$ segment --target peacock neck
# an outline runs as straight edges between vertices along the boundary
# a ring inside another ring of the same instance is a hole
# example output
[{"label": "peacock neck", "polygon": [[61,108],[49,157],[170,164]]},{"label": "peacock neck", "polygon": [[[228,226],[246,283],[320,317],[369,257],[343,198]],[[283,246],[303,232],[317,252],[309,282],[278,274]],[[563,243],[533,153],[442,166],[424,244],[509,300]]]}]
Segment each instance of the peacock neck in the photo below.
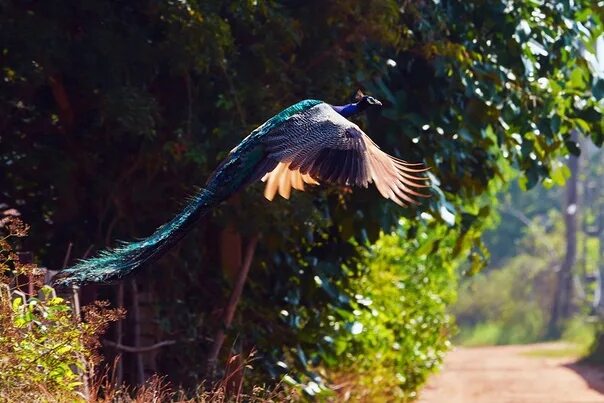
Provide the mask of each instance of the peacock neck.
[{"label": "peacock neck", "polygon": [[332,106],[333,109],[344,117],[347,118],[354,115],[359,113],[362,112],[362,108],[359,103],[350,103],[350,104],[339,106]]}]

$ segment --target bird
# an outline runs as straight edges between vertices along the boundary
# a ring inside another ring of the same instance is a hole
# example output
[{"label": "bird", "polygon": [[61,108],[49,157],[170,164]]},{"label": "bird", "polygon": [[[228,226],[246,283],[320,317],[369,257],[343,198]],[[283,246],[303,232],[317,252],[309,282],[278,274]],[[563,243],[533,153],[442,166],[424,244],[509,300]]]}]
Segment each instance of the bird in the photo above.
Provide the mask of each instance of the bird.
[{"label": "bird", "polygon": [[416,198],[427,198],[431,195],[421,191],[430,186],[428,177],[424,174],[429,168],[423,163],[410,163],[385,153],[349,118],[367,110],[381,107],[382,103],[375,98],[358,91],[353,102],[343,105],[333,105],[317,99],[306,99],[284,109],[255,129],[234,148],[212,173],[206,184],[172,220],[159,227],[149,237],[129,243],[122,242],[117,248],[100,251],[95,257],[81,260],[71,267],[61,270],[54,280],[56,286],[65,286],[77,284],[110,282],[122,278],[160,258],[189,231],[198,219],[216,206],[252,183],[259,181],[265,182],[264,197],[271,202],[277,194],[288,200],[293,189],[304,191],[306,185],[330,184],[348,187],[366,187],[373,182],[381,195],[401,206],[420,204]]}]

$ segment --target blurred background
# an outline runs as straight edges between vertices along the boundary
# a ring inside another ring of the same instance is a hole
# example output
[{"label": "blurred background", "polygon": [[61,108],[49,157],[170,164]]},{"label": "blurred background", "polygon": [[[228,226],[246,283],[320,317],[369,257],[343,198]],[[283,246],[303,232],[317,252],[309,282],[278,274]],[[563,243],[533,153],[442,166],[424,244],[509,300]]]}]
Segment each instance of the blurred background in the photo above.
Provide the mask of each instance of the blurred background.
[{"label": "blurred background", "polygon": [[[67,295],[55,304],[75,313],[77,328],[97,341],[85,346],[59,339],[69,350],[57,355],[53,337],[61,339],[64,316],[44,316],[38,308],[49,300],[33,298],[35,287],[6,309],[0,336],[9,359],[0,362],[0,378],[15,399],[30,395],[32,381],[64,396],[103,398],[120,385],[142,386],[151,379],[188,397],[217,386],[230,397],[263,393],[274,400],[323,398],[338,401],[403,401],[415,399],[430,375],[438,370],[451,347],[530,343],[564,339],[568,355],[602,360],[604,309],[604,156],[602,152],[604,93],[604,2],[590,0],[530,1],[519,0],[233,1],[0,1],[0,200],[3,283],[10,293],[25,289],[15,279],[33,266],[55,271],[120,241],[145,236],[173,216],[233,147],[252,130],[286,106],[310,97],[336,104],[348,103],[359,88],[381,100],[385,107],[355,120],[388,154],[431,166],[432,198],[416,208],[401,208],[381,198],[376,190],[317,187],[268,204],[258,183],[206,216],[170,254],[136,276],[111,285],[87,285],[76,292],[81,306],[103,299],[126,313],[90,331]],[[249,276],[239,301],[230,297],[247,256],[251,256]],[[95,350],[95,365],[75,365]],[[30,226],[27,236],[14,225],[17,218]],[[109,382],[98,381],[105,364],[110,366]],[[39,378],[26,379],[35,361]],[[236,309],[233,321],[225,321],[230,309]]]}]

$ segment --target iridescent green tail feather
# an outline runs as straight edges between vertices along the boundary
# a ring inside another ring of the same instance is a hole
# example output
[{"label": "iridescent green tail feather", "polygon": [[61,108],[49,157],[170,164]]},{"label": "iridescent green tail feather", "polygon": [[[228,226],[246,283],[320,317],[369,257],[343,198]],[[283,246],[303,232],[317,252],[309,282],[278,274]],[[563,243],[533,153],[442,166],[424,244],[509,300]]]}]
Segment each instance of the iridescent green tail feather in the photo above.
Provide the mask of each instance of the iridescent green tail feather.
[{"label": "iridescent green tail feather", "polygon": [[211,209],[216,203],[213,192],[203,188],[180,213],[169,222],[161,226],[150,236],[141,240],[124,244],[114,249],[102,251],[95,257],[81,261],[75,265],[61,271],[55,279],[55,285],[63,285],[80,284],[92,282],[105,282],[118,279],[131,273],[138,268],[154,261],[160,257],[186,234],[197,220]]}]

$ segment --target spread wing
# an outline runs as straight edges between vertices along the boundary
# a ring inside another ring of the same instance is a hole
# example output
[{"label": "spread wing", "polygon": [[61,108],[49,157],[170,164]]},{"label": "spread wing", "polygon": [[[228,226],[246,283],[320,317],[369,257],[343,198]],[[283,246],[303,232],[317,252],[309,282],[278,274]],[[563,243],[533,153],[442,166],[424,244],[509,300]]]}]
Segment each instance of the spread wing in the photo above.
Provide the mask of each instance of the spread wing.
[{"label": "spread wing", "polygon": [[409,204],[419,204],[413,197],[430,197],[417,191],[430,186],[426,184],[427,178],[420,175],[427,170],[422,164],[410,164],[384,153],[360,128],[337,113],[328,104],[320,104],[301,114],[294,116],[266,136],[264,143],[267,149],[267,157],[257,177],[262,177],[262,181],[266,182],[265,197],[271,201],[277,193],[288,199],[292,188],[304,191],[304,184],[332,183],[347,186],[366,186],[373,181],[382,196],[402,206]]}]

